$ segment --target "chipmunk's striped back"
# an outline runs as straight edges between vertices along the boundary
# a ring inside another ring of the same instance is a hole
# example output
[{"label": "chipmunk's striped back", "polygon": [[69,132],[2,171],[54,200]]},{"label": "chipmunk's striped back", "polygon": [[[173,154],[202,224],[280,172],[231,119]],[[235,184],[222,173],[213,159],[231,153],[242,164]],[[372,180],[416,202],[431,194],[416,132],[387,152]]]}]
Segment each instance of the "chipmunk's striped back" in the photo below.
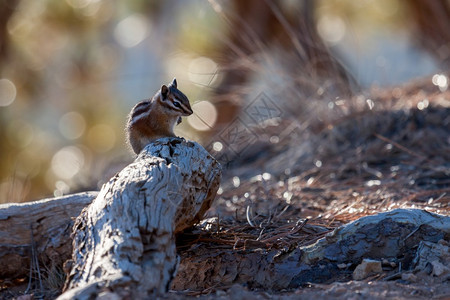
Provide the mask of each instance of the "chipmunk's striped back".
[{"label": "chipmunk's striped back", "polygon": [[142,119],[149,116],[151,109],[150,111],[151,104],[150,100],[143,100],[134,106],[129,116],[128,125],[132,125],[138,122]]}]

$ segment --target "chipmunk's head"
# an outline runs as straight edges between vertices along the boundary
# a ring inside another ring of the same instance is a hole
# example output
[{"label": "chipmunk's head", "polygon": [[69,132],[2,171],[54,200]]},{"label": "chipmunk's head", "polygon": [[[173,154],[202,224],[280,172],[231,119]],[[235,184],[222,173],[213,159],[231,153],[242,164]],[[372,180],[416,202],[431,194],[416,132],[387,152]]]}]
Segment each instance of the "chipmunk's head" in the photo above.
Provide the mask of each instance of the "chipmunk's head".
[{"label": "chipmunk's head", "polygon": [[188,99],[181,91],[177,89],[177,82],[175,77],[172,82],[168,86],[162,85],[160,92],[160,96],[158,100],[163,107],[165,107],[168,114],[183,116],[190,116],[193,112]]}]

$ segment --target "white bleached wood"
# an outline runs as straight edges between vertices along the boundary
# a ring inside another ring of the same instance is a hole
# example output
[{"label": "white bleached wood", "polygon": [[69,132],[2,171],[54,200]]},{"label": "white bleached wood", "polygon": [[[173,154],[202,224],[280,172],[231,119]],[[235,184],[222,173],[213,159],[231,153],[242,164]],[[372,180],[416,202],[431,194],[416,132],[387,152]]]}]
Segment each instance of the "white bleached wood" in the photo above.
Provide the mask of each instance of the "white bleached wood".
[{"label": "white bleached wood", "polygon": [[177,264],[174,234],[191,226],[200,219],[212,203],[220,182],[221,171],[219,163],[199,144],[178,138],[162,138],[151,143],[142,151],[133,163],[129,165],[103,186],[97,198],[78,216],[73,229],[73,261],[66,285],[66,292],[61,295],[61,299],[86,299],[106,291],[112,292],[121,297],[147,297],[165,292],[175,273]]}]

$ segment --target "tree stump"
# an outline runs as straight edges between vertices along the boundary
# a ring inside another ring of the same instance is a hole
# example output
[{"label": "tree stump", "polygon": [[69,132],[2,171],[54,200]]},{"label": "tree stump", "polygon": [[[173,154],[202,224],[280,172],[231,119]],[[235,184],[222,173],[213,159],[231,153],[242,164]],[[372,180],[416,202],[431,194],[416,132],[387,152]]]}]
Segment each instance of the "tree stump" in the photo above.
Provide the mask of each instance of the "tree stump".
[{"label": "tree stump", "polygon": [[107,293],[113,293],[120,297],[142,298],[166,292],[177,268],[177,261],[175,241],[175,234],[191,226],[199,220],[208,209],[213,201],[220,183],[221,171],[219,163],[199,144],[178,138],[161,138],[146,146],[133,163],[129,165],[104,185],[96,199],[87,207],[82,212],[75,222],[73,229],[73,250],[72,261],[65,266],[68,274],[64,292],[59,299],[86,299]]}]

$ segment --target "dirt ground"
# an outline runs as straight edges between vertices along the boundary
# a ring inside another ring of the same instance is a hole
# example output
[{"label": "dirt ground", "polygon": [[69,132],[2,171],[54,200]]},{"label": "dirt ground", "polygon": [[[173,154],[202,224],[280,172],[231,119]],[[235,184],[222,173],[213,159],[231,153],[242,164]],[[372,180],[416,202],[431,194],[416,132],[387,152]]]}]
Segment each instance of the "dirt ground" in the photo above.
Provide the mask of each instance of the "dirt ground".
[{"label": "dirt ground", "polygon": [[207,299],[306,299],[409,299],[449,299],[450,291],[449,283],[430,284],[403,282],[390,282],[371,280],[361,281],[336,282],[329,284],[313,284],[291,291],[283,291],[279,292],[256,290],[252,290],[237,284],[225,289],[217,289],[209,291],[205,291],[204,294],[196,293],[188,293],[172,292],[166,297],[169,299],[182,299],[186,298]]}]

